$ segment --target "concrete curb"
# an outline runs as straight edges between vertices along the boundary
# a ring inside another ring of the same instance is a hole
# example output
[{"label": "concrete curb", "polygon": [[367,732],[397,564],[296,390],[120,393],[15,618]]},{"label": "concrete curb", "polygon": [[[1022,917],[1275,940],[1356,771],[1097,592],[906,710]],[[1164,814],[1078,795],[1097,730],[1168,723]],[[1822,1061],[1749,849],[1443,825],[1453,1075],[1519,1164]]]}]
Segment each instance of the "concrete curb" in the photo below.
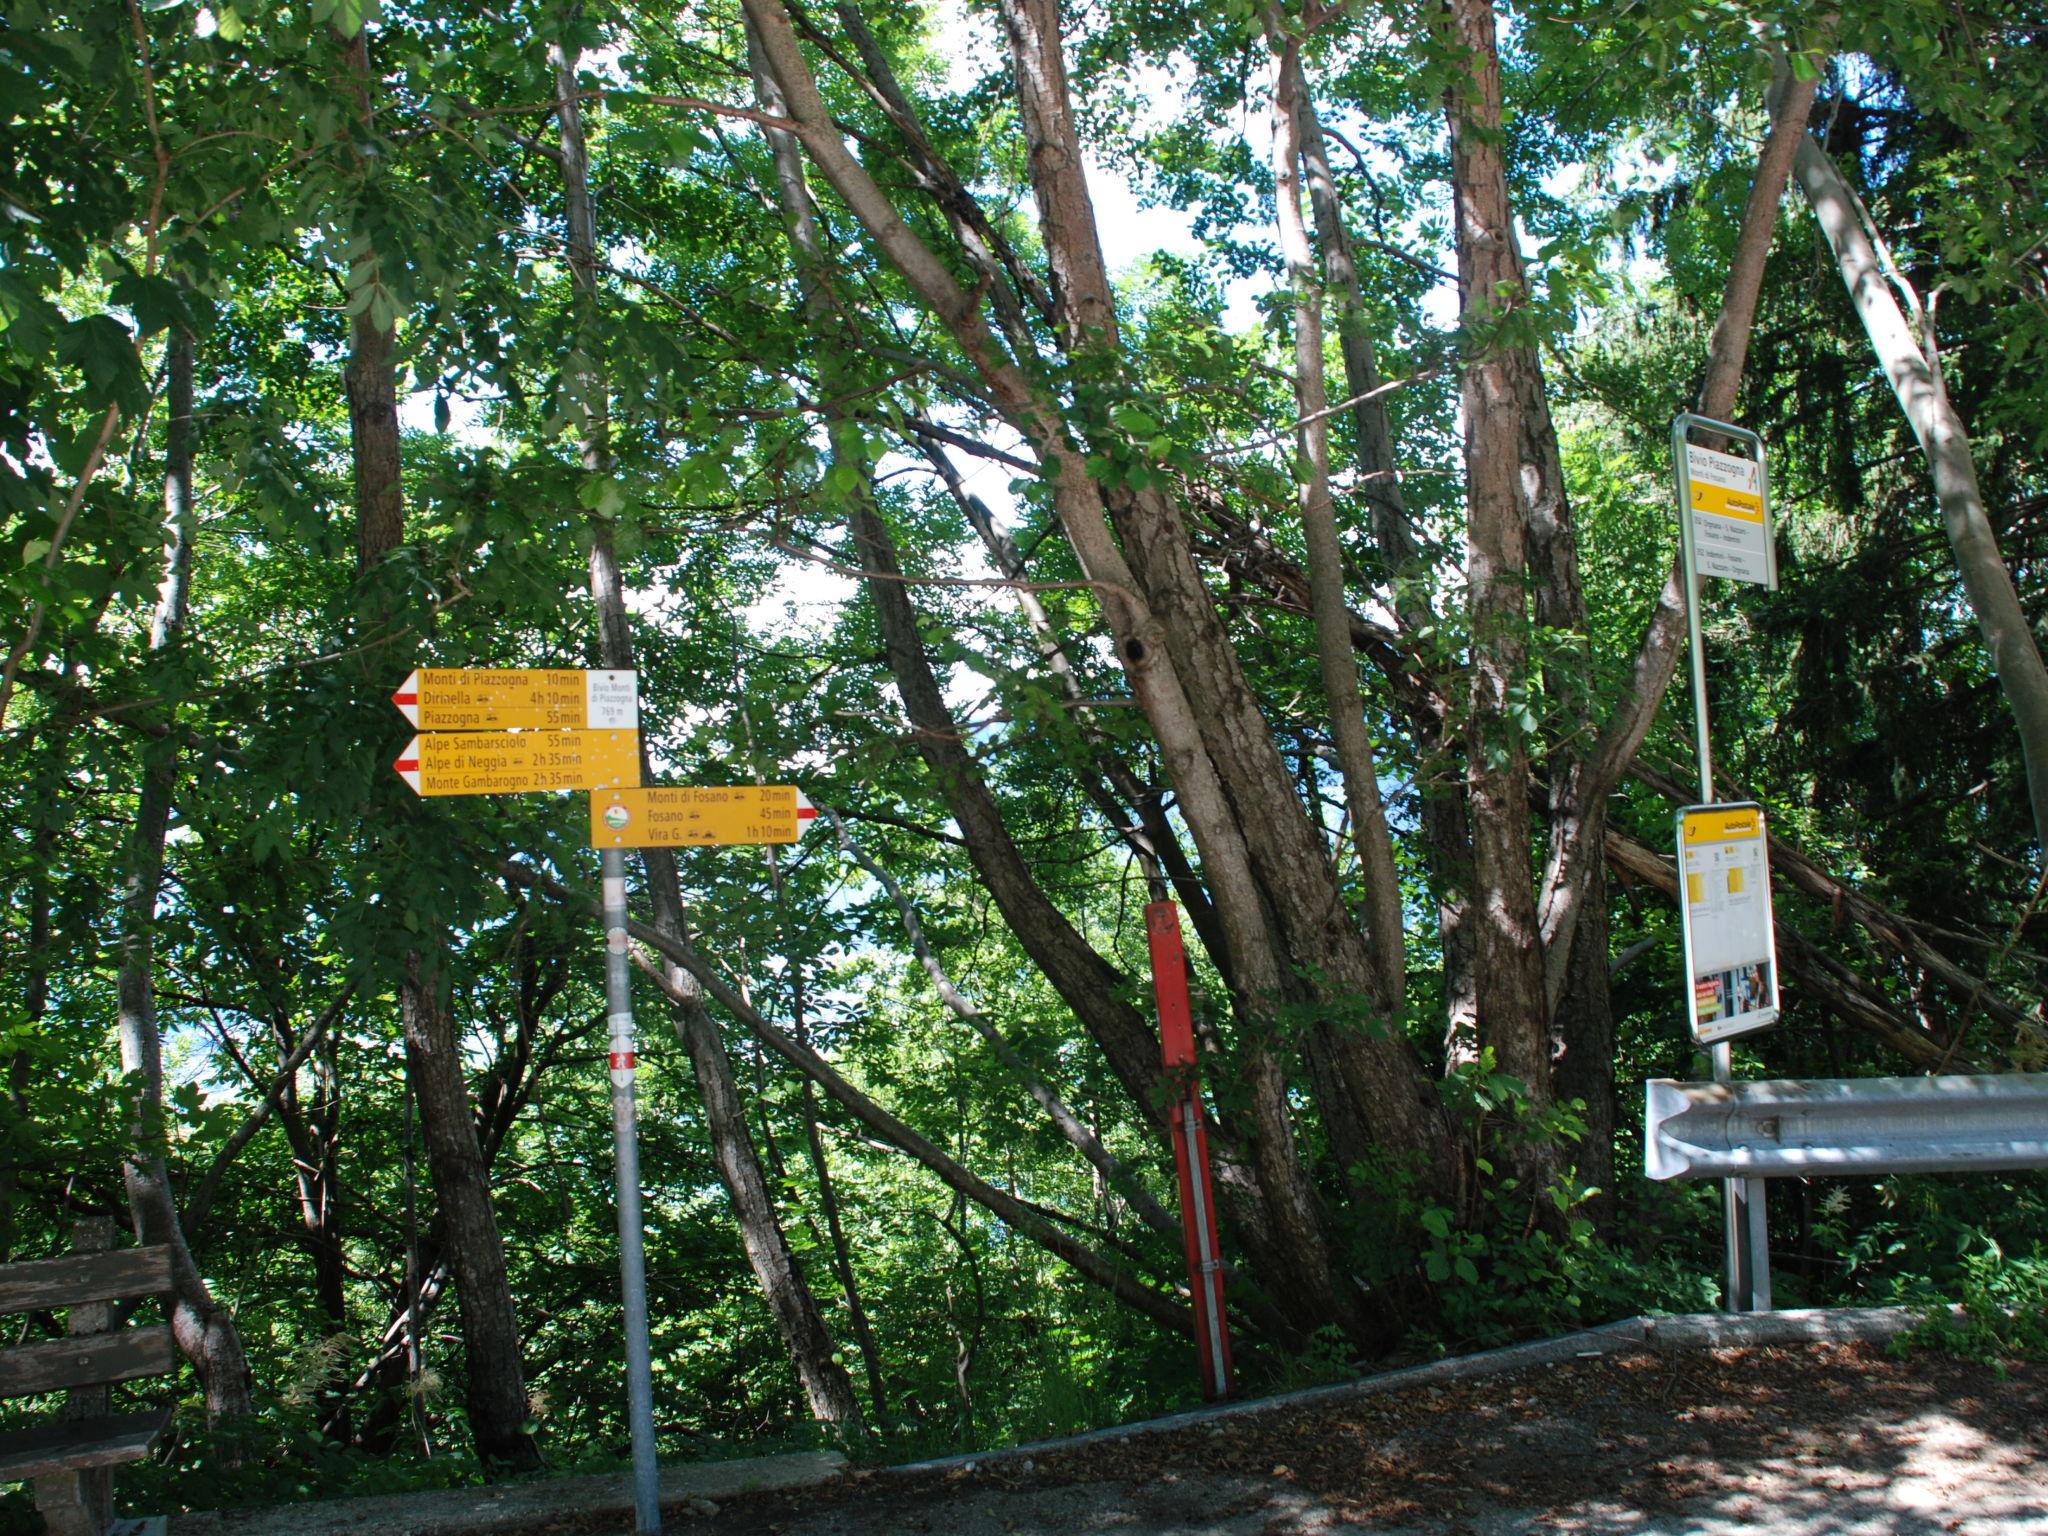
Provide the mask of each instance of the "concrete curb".
[{"label": "concrete curb", "polygon": [[1900,1306],[1861,1309],[1808,1309],[1752,1314],[1702,1314],[1644,1319],[1648,1344],[1658,1350],[1706,1349],[1778,1344],[1838,1342],[1885,1342],[1914,1328],[1924,1314]]},{"label": "concrete curb", "polygon": [[[184,1515],[171,1520],[171,1536],[436,1536],[447,1531],[476,1536],[491,1532],[527,1530],[542,1520],[613,1514],[630,1516],[635,1508],[630,1478],[623,1472],[404,1494],[380,1495],[254,1510]],[[746,1493],[806,1488],[833,1481],[846,1471],[846,1458],[835,1450],[711,1462],[674,1464],[661,1469],[660,1495],[663,1506],[688,1505],[691,1501],[728,1499]]]},{"label": "concrete curb", "polygon": [[1762,1314],[1703,1314],[1634,1318],[1561,1336],[1440,1360],[1348,1381],[1242,1402],[1228,1403],[1039,1442],[876,1469],[866,1475],[887,1478],[973,1468],[1080,1447],[1223,1422],[1234,1419],[1515,1372],[1530,1367],[1614,1354],[1785,1344],[1887,1340],[1914,1327],[1920,1316],[1904,1307],[1858,1309],[1810,1309]]}]

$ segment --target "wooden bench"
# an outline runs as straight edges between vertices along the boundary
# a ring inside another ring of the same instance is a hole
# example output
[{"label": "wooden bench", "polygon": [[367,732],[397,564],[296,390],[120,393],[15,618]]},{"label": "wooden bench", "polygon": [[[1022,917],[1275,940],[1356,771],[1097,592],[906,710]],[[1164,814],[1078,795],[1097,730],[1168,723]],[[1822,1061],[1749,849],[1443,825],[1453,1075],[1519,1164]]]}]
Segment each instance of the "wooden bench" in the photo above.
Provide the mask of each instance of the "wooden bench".
[{"label": "wooden bench", "polygon": [[0,1350],[0,1399],[66,1391],[62,1417],[0,1437],[0,1483],[34,1481],[36,1503],[51,1536],[143,1536],[164,1530],[164,1521],[113,1520],[111,1491],[112,1467],[148,1456],[170,1423],[171,1407],[117,1414],[110,1412],[110,1385],[173,1373],[177,1356],[169,1326],[117,1326],[112,1303],[163,1296],[171,1289],[170,1249],[158,1246],[114,1250],[111,1217],[82,1219],[74,1230],[74,1253],[66,1258],[0,1265],[0,1315],[66,1309],[67,1336]]}]

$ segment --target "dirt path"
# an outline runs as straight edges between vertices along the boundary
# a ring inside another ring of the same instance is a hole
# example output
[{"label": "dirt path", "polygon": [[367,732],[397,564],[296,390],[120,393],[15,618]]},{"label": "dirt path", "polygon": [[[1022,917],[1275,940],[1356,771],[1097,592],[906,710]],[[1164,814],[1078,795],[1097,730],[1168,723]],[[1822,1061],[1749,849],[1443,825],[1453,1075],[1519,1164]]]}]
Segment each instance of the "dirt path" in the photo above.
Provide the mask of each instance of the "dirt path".
[{"label": "dirt path", "polygon": [[[1488,1379],[1241,1419],[1018,1460],[909,1477],[870,1473],[804,1493],[732,1500],[712,1519],[675,1524],[692,1536],[1290,1536],[1365,1529],[1387,1536],[1575,1532],[1716,1536],[1752,1531],[1814,1536],[2048,1536],[2048,1367],[2019,1365],[2003,1381],[1992,1369],[1939,1358],[1892,1359],[1870,1344],[1754,1348],[1572,1360]],[[595,1524],[560,1529],[610,1533],[627,1527]]]},{"label": "dirt path", "polygon": [[[1557,1532],[1634,1536],[2048,1536],[2048,1365],[2015,1364],[2008,1372],[1928,1354],[1896,1360],[1875,1340],[1904,1326],[1904,1316],[1875,1312],[1642,1320],[1260,1404],[1243,1404],[1040,1448],[919,1467],[845,1473],[839,1457],[819,1455],[664,1469],[669,1536],[1301,1536],[1367,1530],[1386,1536],[1544,1536]],[[624,1536],[632,1529],[625,1480],[616,1476],[175,1520],[171,1536]]]}]

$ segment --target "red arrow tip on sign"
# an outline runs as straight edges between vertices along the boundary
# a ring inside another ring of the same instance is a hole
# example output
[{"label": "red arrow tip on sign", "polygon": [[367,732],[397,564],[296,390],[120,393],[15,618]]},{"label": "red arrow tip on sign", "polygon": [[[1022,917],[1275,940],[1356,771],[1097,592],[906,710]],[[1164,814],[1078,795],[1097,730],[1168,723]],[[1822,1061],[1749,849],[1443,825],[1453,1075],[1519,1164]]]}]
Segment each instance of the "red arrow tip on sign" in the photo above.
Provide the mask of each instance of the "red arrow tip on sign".
[{"label": "red arrow tip on sign", "polygon": [[420,738],[416,735],[393,764],[395,770],[416,793],[421,788],[420,762]]},{"label": "red arrow tip on sign", "polygon": [[419,670],[412,671],[392,696],[392,702],[405,715],[409,722],[415,725],[419,723],[418,699],[419,695]]}]

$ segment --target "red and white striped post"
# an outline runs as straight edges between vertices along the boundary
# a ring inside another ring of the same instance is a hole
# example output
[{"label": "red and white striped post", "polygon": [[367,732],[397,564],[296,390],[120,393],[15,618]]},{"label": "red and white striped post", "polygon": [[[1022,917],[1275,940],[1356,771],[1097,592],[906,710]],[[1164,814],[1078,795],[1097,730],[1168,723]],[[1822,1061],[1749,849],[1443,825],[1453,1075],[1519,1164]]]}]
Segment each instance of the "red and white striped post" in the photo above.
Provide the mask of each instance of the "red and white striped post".
[{"label": "red and white striped post", "polygon": [[1224,1295],[1224,1281],[1187,983],[1187,965],[1176,904],[1153,902],[1144,909],[1160,1026],[1163,1067],[1179,1094],[1170,1111],[1183,1218],[1185,1244],[1203,1394],[1209,1401],[1228,1397],[1231,1390],[1231,1358]]}]

